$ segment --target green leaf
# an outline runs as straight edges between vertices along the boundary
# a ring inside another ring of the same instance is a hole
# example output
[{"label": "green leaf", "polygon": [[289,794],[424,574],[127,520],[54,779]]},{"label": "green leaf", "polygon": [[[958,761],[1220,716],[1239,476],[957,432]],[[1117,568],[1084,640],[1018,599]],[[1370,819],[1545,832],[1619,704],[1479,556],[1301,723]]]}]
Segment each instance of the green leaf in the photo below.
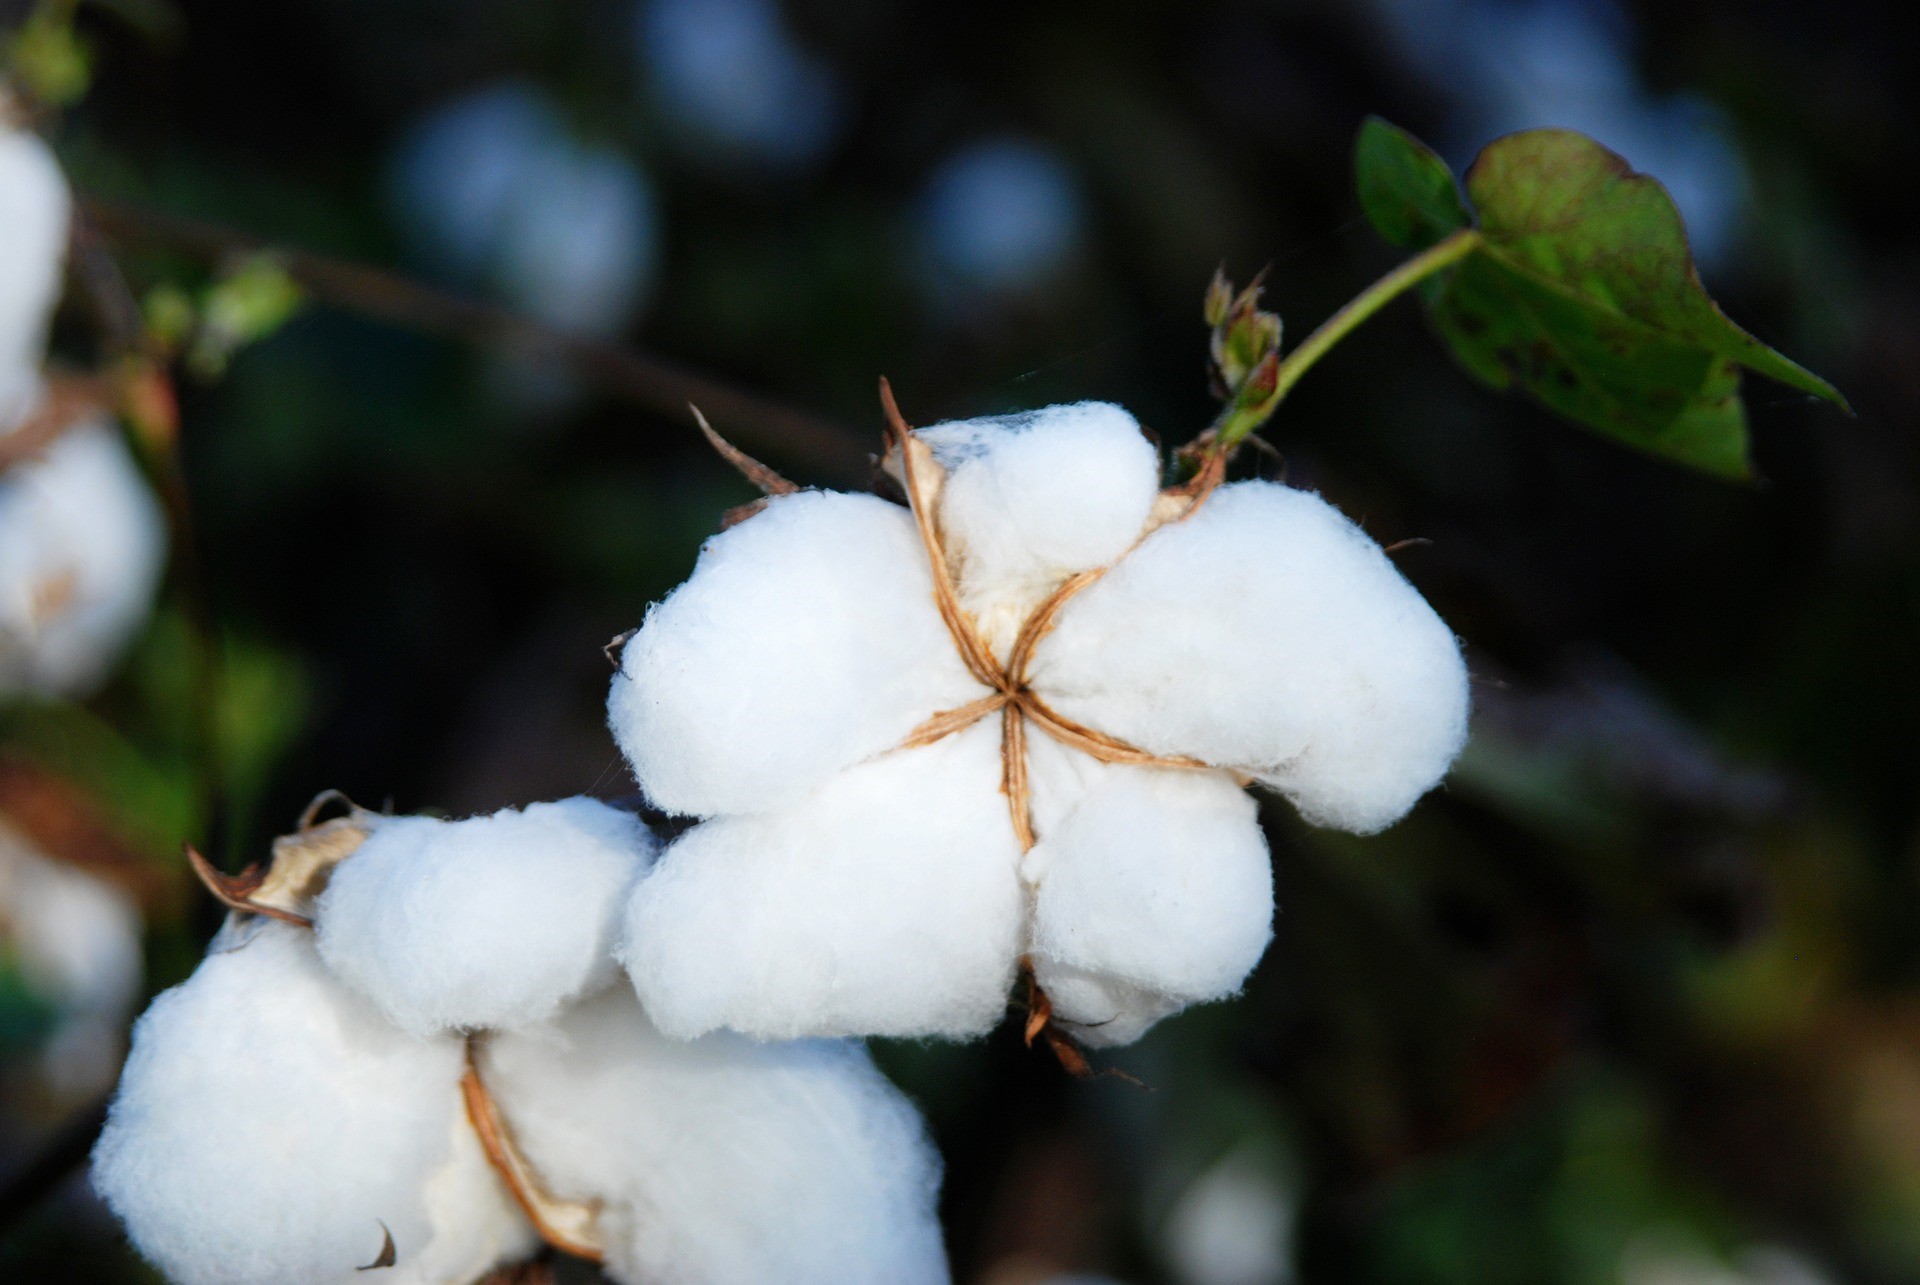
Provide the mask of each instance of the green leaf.
[{"label": "green leaf", "polygon": [[1423,250],[1473,222],[1450,169],[1438,155],[1411,134],[1378,117],[1369,117],[1362,125],[1355,147],[1355,169],[1360,204],[1377,231],[1391,243],[1413,250]]},{"label": "green leaf", "polygon": [[[1750,477],[1746,414],[1737,394],[1743,367],[1845,408],[1846,401],[1830,384],[1755,339],[1722,313],[1699,281],[1679,213],[1663,187],[1593,140],[1569,130],[1545,129],[1510,135],[1486,147],[1467,172],[1466,189],[1478,230],[1476,251],[1429,283],[1425,293],[1436,329],[1465,368],[1493,388],[1518,386],[1555,412],[1634,447],[1725,477]],[[1391,127],[1370,123],[1361,131],[1361,200],[1377,229],[1399,244],[1459,227],[1436,222],[1432,153]]]}]

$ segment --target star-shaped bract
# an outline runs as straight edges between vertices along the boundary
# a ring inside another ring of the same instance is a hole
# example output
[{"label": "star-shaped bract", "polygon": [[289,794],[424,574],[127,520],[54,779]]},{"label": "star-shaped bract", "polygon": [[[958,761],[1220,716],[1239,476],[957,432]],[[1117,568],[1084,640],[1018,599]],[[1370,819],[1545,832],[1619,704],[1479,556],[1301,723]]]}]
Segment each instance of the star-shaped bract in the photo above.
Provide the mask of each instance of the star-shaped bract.
[{"label": "star-shaped bract", "polygon": [[668,849],[629,907],[625,961],[650,1015],[672,1035],[729,1027],[762,1038],[831,1034],[971,1036],[993,1027],[1024,958],[1058,1019],[1088,1044],[1123,1044],[1176,1008],[1237,992],[1271,936],[1271,872],[1247,782],[1281,792],[1312,822],[1368,833],[1392,823],[1441,778],[1465,739],[1466,675],[1455,638],[1369,536],[1317,496],[1265,481],[1216,486],[1217,472],[1162,492],[1158,454],[1129,415],[1113,405],[1086,403],[895,432],[888,460],[911,503],[823,491],[781,495],[707,544],[691,579],[653,610],[622,653],[609,720],[645,791],[659,807],[703,819]]}]

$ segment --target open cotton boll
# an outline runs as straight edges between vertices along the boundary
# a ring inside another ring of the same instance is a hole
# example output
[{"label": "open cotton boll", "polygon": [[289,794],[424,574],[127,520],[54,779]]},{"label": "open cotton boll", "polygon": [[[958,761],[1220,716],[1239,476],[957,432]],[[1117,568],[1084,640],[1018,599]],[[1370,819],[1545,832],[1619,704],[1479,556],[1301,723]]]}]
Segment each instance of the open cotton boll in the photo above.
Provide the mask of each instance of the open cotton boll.
[{"label": "open cotton boll", "polygon": [[897,744],[928,716],[983,694],[958,657],[933,603],[930,571],[908,511],[874,497],[804,491],[772,499],[762,513],[709,540],[690,579],[650,613],[626,648],[608,701],[611,727],[648,797],[662,809],[694,816],[760,810],[795,801],[835,771]]},{"label": "open cotton boll", "polygon": [[99,421],[70,429],[40,455],[0,474],[0,694],[20,690],[52,695],[82,695],[99,684],[147,616],[164,566],[165,519],[118,432]]},{"label": "open cotton boll", "polygon": [[1068,603],[1036,654],[1034,687],[1058,711],[1155,753],[1188,755],[1245,771],[1286,795],[1309,821],[1364,833],[1390,825],[1440,780],[1465,741],[1468,699],[1466,671],[1454,636],[1372,539],[1319,497],[1267,482],[1222,486],[1193,517],[1158,530],[1111,572]]},{"label": "open cotton boll", "polygon": [[49,321],[61,291],[71,208],[69,187],[50,149],[37,135],[6,123],[4,89],[0,89],[0,436],[28,414],[39,395],[39,368],[43,359]]},{"label": "open cotton boll", "polygon": [[521,1025],[549,1019],[562,1005],[606,984],[619,974],[612,955],[629,890],[653,860],[657,842],[638,817],[591,798],[573,798],[456,822],[415,816],[383,820],[356,851],[335,869],[314,913],[319,953],[334,975],[370,999],[390,1021],[412,1034]]},{"label": "open cotton boll", "polygon": [[[1262,955],[1271,935],[1273,896],[1269,855],[1253,801],[1226,773],[1158,770],[1102,764],[1054,747],[1034,751],[1037,842],[1022,867],[1035,889],[1029,932],[1028,956],[1059,1020],[1090,1045],[1129,1043],[1160,1017],[1190,1004],[1223,998],[1237,992]],[[1088,784],[1066,808],[1044,802],[1064,773],[1051,760],[1078,757]]]},{"label": "open cotton boll", "polygon": [[967,1036],[987,1032],[1002,1018],[1018,949],[1023,898],[1016,870],[1019,851],[999,789],[998,724],[990,722],[922,748],[886,754],[835,776],[804,802],[775,814],[710,819],[667,848],[654,872],[635,888],[621,954],[650,1016],[665,1032],[682,1039],[724,1027],[769,1040],[805,1035]]},{"label": "open cotton boll", "polygon": [[1066,575],[1105,564],[1122,555],[1138,538],[1159,489],[1160,465],[1157,452],[1125,409],[1107,403],[1083,402],[1022,414],[937,424],[917,431],[948,473],[939,498],[939,518],[956,571],[963,603],[977,616],[990,644],[1002,653],[1028,611]]},{"label": "open cotton boll", "polygon": [[666,1038],[648,1023],[631,995],[616,989],[568,1011],[552,1029],[490,1037],[480,1056],[481,1074],[520,1148],[554,1197],[599,1203],[609,1275],[631,1285],[763,1285],[944,1285],[948,1276],[935,1210],[940,1164],[911,1105],[874,1068],[859,1046],[817,1041],[762,1045],[725,1033],[686,1043]]},{"label": "open cotton boll", "polygon": [[380,1278],[415,1285],[456,1285],[531,1247],[530,1232],[487,1166],[477,1142],[459,1143],[464,1046],[458,1039],[416,1040],[396,1030],[326,973],[305,930],[266,920],[228,926],[189,981],[161,995],[135,1027],[132,1050],[93,1160],[92,1182],[143,1254],[178,1285],[249,1285],[261,1281],[351,1283],[377,1257],[390,1230],[398,1263]]}]

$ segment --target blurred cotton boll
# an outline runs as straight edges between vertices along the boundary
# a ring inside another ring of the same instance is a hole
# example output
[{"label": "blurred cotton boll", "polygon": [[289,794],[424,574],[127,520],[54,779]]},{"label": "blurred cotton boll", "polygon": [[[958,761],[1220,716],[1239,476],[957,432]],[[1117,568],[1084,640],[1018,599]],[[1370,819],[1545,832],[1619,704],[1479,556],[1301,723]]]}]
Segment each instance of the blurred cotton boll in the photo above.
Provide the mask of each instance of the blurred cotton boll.
[{"label": "blurred cotton boll", "polygon": [[844,113],[842,89],[830,65],[794,42],[773,0],[645,0],[638,16],[638,50],[651,94],[665,123],[695,157],[725,168],[801,170],[820,160],[835,142]]},{"label": "blurred cotton boll", "polygon": [[418,258],[458,282],[491,287],[513,304],[556,326],[602,336],[619,332],[646,300],[657,266],[660,216],[652,190],[640,168],[618,151],[578,140],[546,95],[526,84],[505,84],[483,90],[432,110],[407,133],[395,152],[389,179],[393,206]]},{"label": "blurred cotton boll", "polygon": [[1270,1156],[1259,1148],[1247,1148],[1231,1153],[1200,1174],[1177,1200],[1168,1216],[1163,1235],[1163,1254],[1180,1285],[1282,1285],[1293,1280],[1292,1241],[1297,1201],[1293,1187]]},{"label": "blurred cotton boll", "polygon": [[1015,138],[980,142],[950,156],[933,173],[915,208],[915,246],[921,278],[936,302],[965,307],[973,302],[1033,294],[1066,268],[1083,240],[1085,218],[1081,195],[1073,175],[1053,150]]},{"label": "blurred cotton boll", "polygon": [[64,176],[46,143],[29,132],[11,127],[6,118],[9,103],[4,86],[0,86],[0,436],[28,412],[39,395],[39,370],[44,354],[48,322],[61,291],[71,201]]},{"label": "blurred cotton boll", "polygon": [[1587,133],[1626,157],[1637,170],[1657,176],[1669,190],[1685,218],[1696,257],[1709,266],[1725,266],[1732,261],[1750,188],[1747,170],[1720,111],[1711,101],[1695,94],[1657,95],[1639,79],[1633,61],[1631,18],[1610,0],[1375,0],[1404,57],[1453,100],[1449,150],[1467,154],[1499,135],[1531,127],[1563,127]]},{"label": "blurred cotton boll", "polygon": [[41,853],[21,834],[0,820],[0,958],[9,963],[30,993],[56,1011],[59,1023],[40,1057],[43,1079],[63,1092],[83,1097],[109,1086],[118,1070],[126,1023],[142,982],[142,918],[132,898],[118,886]]}]

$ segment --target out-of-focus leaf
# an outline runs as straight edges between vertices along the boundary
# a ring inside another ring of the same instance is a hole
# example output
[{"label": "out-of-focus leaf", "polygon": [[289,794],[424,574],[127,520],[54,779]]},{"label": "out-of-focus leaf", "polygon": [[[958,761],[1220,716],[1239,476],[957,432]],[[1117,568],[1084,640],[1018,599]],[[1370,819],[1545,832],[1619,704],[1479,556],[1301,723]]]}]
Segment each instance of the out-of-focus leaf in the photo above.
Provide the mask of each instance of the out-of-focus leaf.
[{"label": "out-of-focus leaf", "polygon": [[1506,136],[1485,148],[1466,174],[1469,207],[1452,209],[1433,153],[1390,125],[1368,122],[1357,149],[1361,203],[1379,232],[1398,244],[1421,247],[1475,219],[1480,238],[1475,252],[1434,279],[1425,292],[1435,327],[1461,364],[1496,390],[1519,385],[1551,410],[1627,444],[1724,477],[1750,477],[1746,415],[1737,395],[1742,366],[1845,408],[1846,401],[1831,385],[1752,337],[1720,311],[1699,282],[1678,211],[1663,187],[1590,138],[1569,130],[1541,129]]},{"label": "out-of-focus leaf", "polygon": [[1369,117],[1360,128],[1355,151],[1355,175],[1360,203],[1372,225],[1390,242],[1411,250],[1423,250],[1459,230],[1471,226],[1473,221],[1450,170],[1438,154],[1407,132],[1378,117]]},{"label": "out-of-focus leaf", "polygon": [[34,102],[54,107],[69,107],[84,98],[92,82],[93,53],[74,29],[75,0],[45,0],[6,41],[0,59],[7,74],[21,86]]},{"label": "out-of-focus leaf", "polygon": [[301,288],[271,254],[252,255],[208,289],[199,307],[199,324],[187,356],[188,367],[199,377],[212,380],[223,374],[236,351],[271,336],[298,311],[306,296]]}]

